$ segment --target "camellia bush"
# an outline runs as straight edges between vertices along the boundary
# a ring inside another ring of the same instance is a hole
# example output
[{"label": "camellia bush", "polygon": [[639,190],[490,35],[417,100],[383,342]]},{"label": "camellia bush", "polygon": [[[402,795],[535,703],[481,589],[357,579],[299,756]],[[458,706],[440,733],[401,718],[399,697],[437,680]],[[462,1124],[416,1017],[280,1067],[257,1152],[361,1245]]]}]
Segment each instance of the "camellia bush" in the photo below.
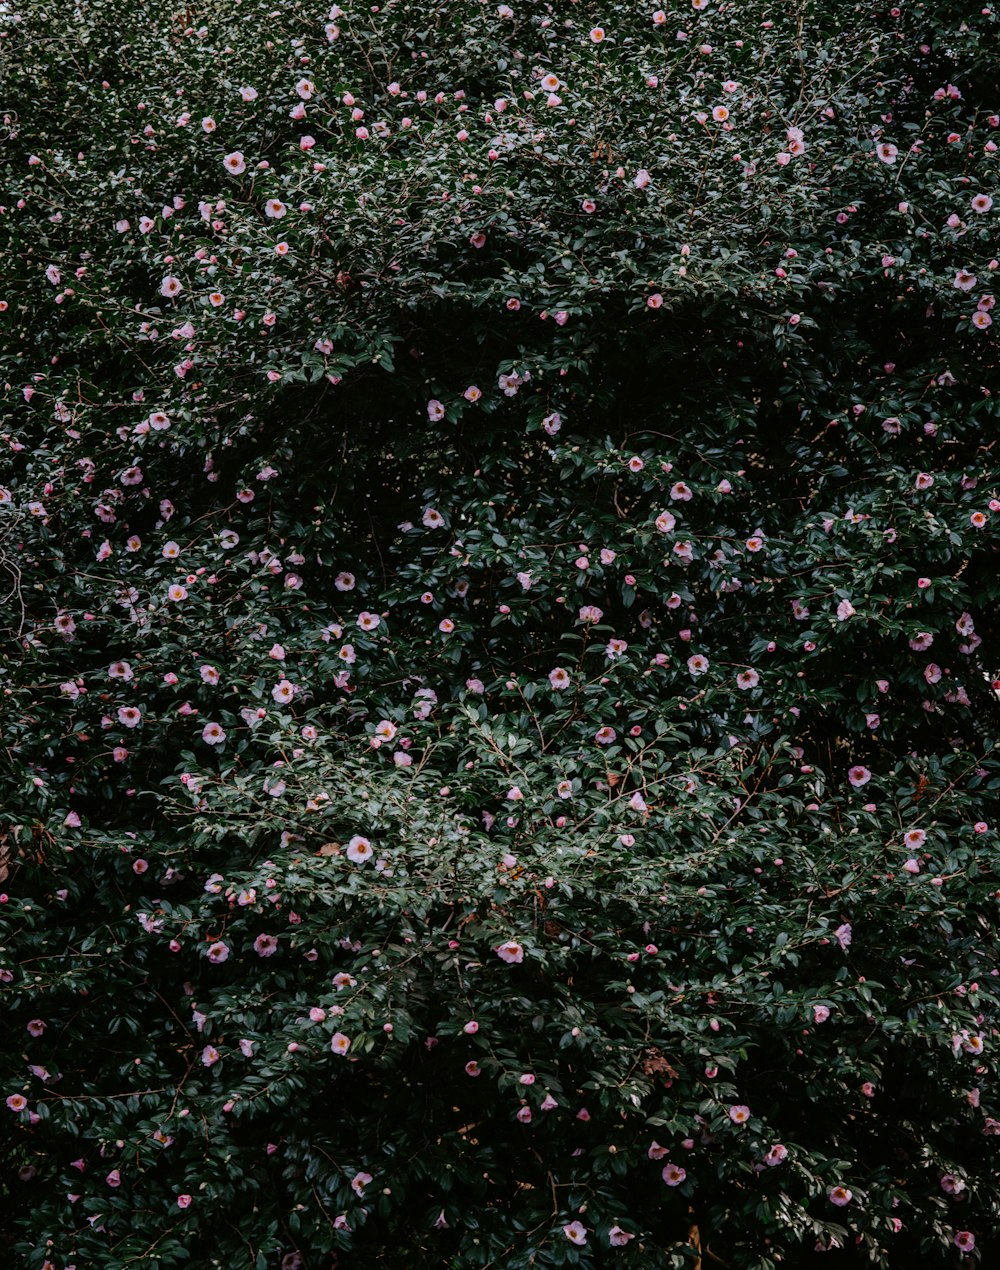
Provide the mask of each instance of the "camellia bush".
[{"label": "camellia bush", "polygon": [[144,6],[0,4],[0,383],[0,626],[0,1003],[0,1262],[33,1270],[700,1268],[991,1266],[1000,1258],[1000,939],[1000,362],[994,314],[1000,251],[1000,23],[990,3],[684,0],[662,10],[630,3],[406,0],[329,9],[292,0]]}]

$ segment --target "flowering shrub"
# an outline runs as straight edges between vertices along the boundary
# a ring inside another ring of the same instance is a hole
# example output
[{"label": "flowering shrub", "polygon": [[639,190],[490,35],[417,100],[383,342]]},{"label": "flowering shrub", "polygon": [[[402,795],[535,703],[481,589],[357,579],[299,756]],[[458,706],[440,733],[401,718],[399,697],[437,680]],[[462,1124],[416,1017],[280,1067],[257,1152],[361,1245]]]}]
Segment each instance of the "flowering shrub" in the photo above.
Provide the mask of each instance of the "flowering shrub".
[{"label": "flowering shrub", "polygon": [[959,2],[891,9],[696,1],[683,7],[395,4],[346,10],[241,3],[155,16],[95,2],[62,26],[32,0],[0,11],[7,165],[0,211],[9,251],[0,297],[5,411],[0,506],[4,615],[0,972],[5,1008],[2,1251],[27,1267],[316,1267],[797,1266],[832,1248],[853,1265],[989,1264],[1000,1206],[997,997],[1000,466],[996,459],[997,17]]}]

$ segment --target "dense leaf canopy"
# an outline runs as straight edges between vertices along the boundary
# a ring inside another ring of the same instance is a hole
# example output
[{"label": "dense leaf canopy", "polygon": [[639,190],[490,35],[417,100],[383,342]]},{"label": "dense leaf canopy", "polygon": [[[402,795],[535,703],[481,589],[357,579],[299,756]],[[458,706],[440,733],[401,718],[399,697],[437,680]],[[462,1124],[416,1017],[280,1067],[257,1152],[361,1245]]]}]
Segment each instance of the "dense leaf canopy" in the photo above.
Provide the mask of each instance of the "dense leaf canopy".
[{"label": "dense leaf canopy", "polygon": [[618,0],[487,5],[405,0],[342,9],[242,0],[153,11],[84,0],[69,9],[5,0],[0,15],[4,171],[0,177],[0,578],[4,587],[0,772],[0,979],[4,1009],[0,1257],[33,1270],[635,1267],[852,1265],[950,1265],[1000,1256],[998,1030],[1000,511],[996,339],[1000,25],[989,5],[696,0],[659,11]]}]

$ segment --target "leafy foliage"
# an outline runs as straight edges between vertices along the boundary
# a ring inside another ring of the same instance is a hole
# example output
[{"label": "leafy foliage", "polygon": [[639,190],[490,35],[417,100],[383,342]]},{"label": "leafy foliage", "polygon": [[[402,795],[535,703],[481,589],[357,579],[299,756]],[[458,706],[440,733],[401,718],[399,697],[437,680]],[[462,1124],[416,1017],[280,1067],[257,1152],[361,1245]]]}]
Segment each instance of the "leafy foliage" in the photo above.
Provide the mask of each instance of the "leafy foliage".
[{"label": "leafy foliage", "polygon": [[4,994],[3,1247],[28,1268],[405,1266],[803,1266],[831,1248],[849,1265],[953,1264],[996,1256],[997,1176],[998,641],[996,395],[997,17],[986,7],[698,3],[661,12],[625,5],[390,3],[341,12],[242,0],[164,15],[81,2],[68,22],[34,0],[0,9],[5,134],[0,565],[4,577],[0,965]]}]

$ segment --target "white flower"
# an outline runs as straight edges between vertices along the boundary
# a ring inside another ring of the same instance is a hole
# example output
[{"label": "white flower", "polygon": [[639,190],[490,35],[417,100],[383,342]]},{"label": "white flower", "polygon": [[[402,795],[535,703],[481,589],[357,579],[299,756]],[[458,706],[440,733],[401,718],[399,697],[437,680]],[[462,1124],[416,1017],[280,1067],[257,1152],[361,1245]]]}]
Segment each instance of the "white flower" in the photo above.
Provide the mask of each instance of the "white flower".
[{"label": "white flower", "polygon": [[346,851],[348,859],[357,864],[366,863],[374,857],[374,851],[369,840],[359,835],[355,835],[349,842]]}]

